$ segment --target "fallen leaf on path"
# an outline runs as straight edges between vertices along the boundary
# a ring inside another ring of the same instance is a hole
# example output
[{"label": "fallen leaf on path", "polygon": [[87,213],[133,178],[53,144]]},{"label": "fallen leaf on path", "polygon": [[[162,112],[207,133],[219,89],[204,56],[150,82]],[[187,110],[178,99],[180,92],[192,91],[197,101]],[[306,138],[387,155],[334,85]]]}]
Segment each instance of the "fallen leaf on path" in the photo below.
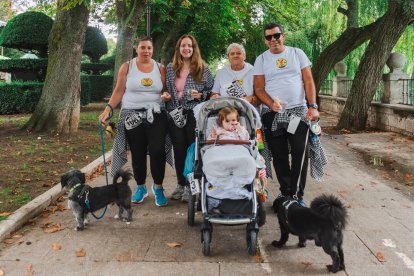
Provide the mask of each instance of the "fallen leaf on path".
[{"label": "fallen leaf on path", "polygon": [[390,180],[392,178],[390,177],[388,172],[382,172],[380,175],[383,179],[388,180]]},{"label": "fallen leaf on path", "polygon": [[352,208],[352,206],[353,205],[349,204],[345,207],[348,208]]},{"label": "fallen leaf on path", "polygon": [[15,240],[11,238],[7,238],[9,239],[5,239],[4,242],[6,244],[11,244],[15,242]]},{"label": "fallen leaf on path", "polygon": [[172,243],[167,243],[167,245],[171,248],[182,247],[180,246],[184,245],[178,242],[170,242]]},{"label": "fallen leaf on path", "polygon": [[381,252],[377,252],[376,254],[376,258],[379,260],[377,261],[384,262],[386,261],[385,258],[384,254]]},{"label": "fallen leaf on path", "polygon": [[13,238],[19,238],[23,237],[23,235],[16,233],[17,234],[13,234],[12,237]]},{"label": "fallen leaf on path", "polygon": [[348,194],[348,192],[346,191],[338,191],[338,193],[341,197],[346,198]]},{"label": "fallen leaf on path", "polygon": [[57,243],[53,243],[52,245],[52,249],[55,251],[57,251],[61,250],[61,245]]},{"label": "fallen leaf on path", "polygon": [[47,226],[41,228],[43,228],[43,232],[48,234],[63,230],[64,229],[61,225],[60,223],[52,223],[48,224],[47,225]]},{"label": "fallen leaf on path", "polygon": [[75,252],[76,257],[82,257],[86,256],[86,252],[85,249],[81,248],[79,250]]},{"label": "fallen leaf on path", "polygon": [[371,185],[372,186],[378,185],[377,184],[377,183],[373,181],[370,181]]},{"label": "fallen leaf on path", "polygon": [[11,212],[2,212],[4,213],[0,213],[0,217],[3,217],[8,216],[12,214]]},{"label": "fallen leaf on path", "polygon": [[301,262],[306,268],[312,265],[314,263],[306,261],[303,261]]},{"label": "fallen leaf on path", "polygon": [[255,259],[256,263],[264,263],[264,259],[262,255],[261,255],[259,251],[258,251],[255,256]]},{"label": "fallen leaf on path", "polygon": [[138,257],[134,256],[132,253],[128,252],[124,252],[120,254],[117,257],[117,261],[120,262],[130,262],[137,261],[138,259]]},{"label": "fallen leaf on path", "polygon": [[25,276],[32,276],[33,274],[33,266],[31,263],[27,265],[26,269]]}]

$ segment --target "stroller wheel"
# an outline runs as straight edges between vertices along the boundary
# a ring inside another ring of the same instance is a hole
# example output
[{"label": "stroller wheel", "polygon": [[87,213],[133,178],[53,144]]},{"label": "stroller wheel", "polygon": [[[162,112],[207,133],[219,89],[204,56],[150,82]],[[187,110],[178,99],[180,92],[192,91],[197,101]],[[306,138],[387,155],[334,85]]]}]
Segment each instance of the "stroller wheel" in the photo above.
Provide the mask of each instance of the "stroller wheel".
[{"label": "stroller wheel", "polygon": [[257,232],[254,230],[249,230],[251,231],[247,232],[247,240],[248,254],[252,256],[256,255],[257,247]]},{"label": "stroller wheel", "polygon": [[191,195],[188,202],[188,214],[187,221],[189,226],[194,226],[195,215],[195,211],[196,195]]},{"label": "stroller wheel", "polygon": [[211,232],[208,230],[203,230],[202,233],[202,239],[203,253],[205,256],[209,256],[210,254],[210,250],[211,236]]}]

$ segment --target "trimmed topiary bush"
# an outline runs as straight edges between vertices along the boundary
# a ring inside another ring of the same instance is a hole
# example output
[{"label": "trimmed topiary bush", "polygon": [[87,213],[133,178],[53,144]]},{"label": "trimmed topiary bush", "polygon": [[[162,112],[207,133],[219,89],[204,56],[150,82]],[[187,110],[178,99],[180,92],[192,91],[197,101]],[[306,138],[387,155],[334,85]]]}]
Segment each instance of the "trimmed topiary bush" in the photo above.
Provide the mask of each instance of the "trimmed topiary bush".
[{"label": "trimmed topiary bush", "polygon": [[95,63],[99,61],[100,57],[104,55],[108,52],[108,48],[106,39],[102,32],[98,28],[94,27],[88,26],[86,31],[85,42],[83,50],[83,54],[85,54],[90,58],[91,62]]},{"label": "trimmed topiary bush", "polygon": [[113,70],[113,65],[109,63],[82,63],[81,66],[81,71],[87,74],[92,75],[99,75],[109,70]]},{"label": "trimmed topiary bush", "polygon": [[113,76],[111,75],[84,75],[86,76],[81,76],[81,80],[87,80],[90,85],[90,100],[91,102],[98,101],[102,101],[105,97],[109,97],[111,95],[113,88]]},{"label": "trimmed topiary bush", "polygon": [[81,76],[80,82],[81,84],[80,100],[80,104],[81,106],[85,106],[91,102],[91,87],[88,76]]},{"label": "trimmed topiary bush", "polygon": [[37,80],[41,82],[44,81],[47,69],[47,65],[48,61],[45,57],[41,59],[8,59],[0,60],[0,71],[4,72],[15,73],[22,73],[33,72],[36,76]]},{"label": "trimmed topiary bush", "polygon": [[37,82],[14,82],[12,83],[0,83],[0,114],[8,114],[29,113],[33,112],[40,98],[42,91],[43,87],[43,83]]},{"label": "trimmed topiary bush", "polygon": [[0,45],[5,47],[18,49],[35,50],[41,57],[45,57],[47,55],[48,37],[54,21],[48,16],[43,13],[30,11],[18,15],[9,20],[0,35]]}]

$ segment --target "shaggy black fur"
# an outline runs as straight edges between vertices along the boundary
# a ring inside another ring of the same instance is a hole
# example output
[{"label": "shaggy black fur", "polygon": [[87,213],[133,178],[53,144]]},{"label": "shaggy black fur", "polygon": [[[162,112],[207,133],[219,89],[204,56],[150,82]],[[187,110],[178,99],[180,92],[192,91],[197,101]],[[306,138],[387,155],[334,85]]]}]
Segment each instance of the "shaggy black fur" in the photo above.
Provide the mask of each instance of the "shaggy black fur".
[{"label": "shaggy black fur", "polygon": [[[69,207],[74,213],[77,223],[76,231],[79,231],[84,229],[85,222],[87,214],[105,207],[110,203],[115,203],[119,206],[118,218],[122,218],[123,211],[126,210],[127,214],[126,221],[132,221],[132,212],[131,199],[132,193],[130,187],[128,186],[128,182],[132,177],[132,172],[125,170],[121,170],[117,172],[113,179],[113,184],[93,188],[85,185],[85,174],[78,170],[72,170],[61,176],[61,182],[62,188],[69,190]],[[89,201],[89,206],[85,205],[86,193]],[[119,178],[123,178],[121,182],[117,182]]]},{"label": "shaggy black fur", "polygon": [[[340,200],[336,197],[332,195],[326,195],[324,194],[312,200],[310,208],[304,207],[299,204],[290,197],[280,196],[273,203],[273,209],[277,214],[281,231],[281,236],[279,241],[273,241],[272,245],[279,248],[285,245],[288,239],[290,233],[299,236],[299,247],[306,247],[306,240],[315,240],[315,244],[322,247],[325,252],[332,257],[333,265],[327,265],[328,270],[333,273],[345,269],[343,248],[342,250],[343,234],[347,220],[347,213],[346,209]],[[291,201],[294,202],[288,206]]]}]

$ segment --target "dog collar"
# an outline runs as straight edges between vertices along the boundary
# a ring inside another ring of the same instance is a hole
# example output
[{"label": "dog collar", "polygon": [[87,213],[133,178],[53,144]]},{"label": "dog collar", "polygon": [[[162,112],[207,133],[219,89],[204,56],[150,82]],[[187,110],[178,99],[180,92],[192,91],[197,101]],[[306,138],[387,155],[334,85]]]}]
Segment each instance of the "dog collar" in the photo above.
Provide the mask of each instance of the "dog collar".
[{"label": "dog collar", "polygon": [[81,183],[79,183],[77,184],[70,189],[69,192],[70,193],[72,193],[77,187],[81,186]]},{"label": "dog collar", "polygon": [[285,202],[284,201],[283,205],[285,209],[286,224],[288,224],[288,209],[292,203],[298,202],[295,200],[289,200]]}]

